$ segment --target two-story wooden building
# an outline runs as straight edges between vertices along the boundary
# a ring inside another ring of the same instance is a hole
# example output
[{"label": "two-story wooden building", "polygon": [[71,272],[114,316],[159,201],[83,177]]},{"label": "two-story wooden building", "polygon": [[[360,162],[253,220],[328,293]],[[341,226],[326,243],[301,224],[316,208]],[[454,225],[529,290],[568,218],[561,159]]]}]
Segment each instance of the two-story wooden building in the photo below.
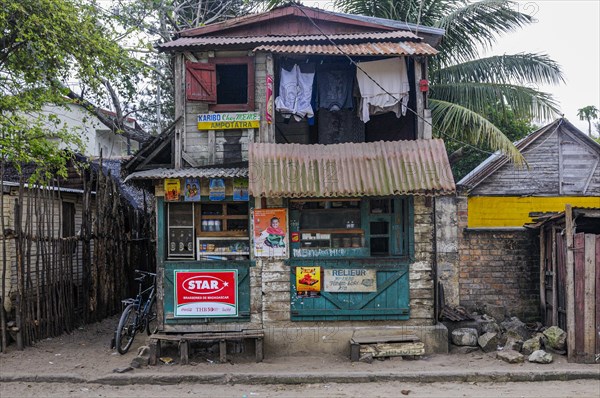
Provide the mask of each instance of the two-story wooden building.
[{"label": "two-story wooden building", "polygon": [[157,247],[162,326],[164,333],[264,330],[266,350],[282,353],[347,350],[350,337],[362,333],[385,333],[410,330],[421,337],[428,352],[448,350],[445,329],[436,322],[436,286],[439,246],[436,241],[436,203],[439,197],[454,194],[455,188],[443,141],[431,137],[430,113],[427,108],[427,61],[443,36],[443,30],[389,20],[330,12],[292,4],[274,10],[180,32],[174,40],[158,47],[174,57],[176,124],[143,149],[128,164],[130,180],[152,180],[157,200]]}]

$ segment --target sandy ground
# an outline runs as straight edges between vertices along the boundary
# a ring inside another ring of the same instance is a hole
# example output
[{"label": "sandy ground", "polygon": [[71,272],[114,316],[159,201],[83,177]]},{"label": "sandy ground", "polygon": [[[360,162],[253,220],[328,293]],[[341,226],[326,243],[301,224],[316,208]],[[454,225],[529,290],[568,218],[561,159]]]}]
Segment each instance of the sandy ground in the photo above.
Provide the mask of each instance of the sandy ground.
[{"label": "sandy ground", "polygon": [[3,383],[0,387],[1,398],[26,397],[150,397],[221,397],[254,398],[279,397],[326,398],[349,397],[466,397],[508,397],[547,398],[560,397],[597,398],[600,394],[600,385],[598,381],[585,380],[566,382],[552,381],[548,382],[500,383],[401,383],[397,382],[377,383],[345,384],[271,385],[204,385],[183,383],[176,385],[154,385],[112,386],[93,384],[78,385],[72,384],[26,383]]},{"label": "sandy ground", "polygon": [[[16,396],[57,397],[61,396],[112,397],[162,396],[259,397],[303,397],[402,396],[401,391],[408,391],[408,396],[442,396],[455,397],[470,396],[533,397],[600,396],[600,380],[578,380],[567,382],[513,383],[410,383],[388,382],[384,383],[279,385],[202,385],[196,384],[115,386],[87,383],[83,384],[61,383],[1,383],[0,394],[2,398]],[[177,354],[175,347],[163,355],[176,359],[174,364],[132,370],[127,374],[136,375],[152,374],[249,373],[270,374],[280,372],[298,373],[339,372],[389,373],[470,370],[474,372],[489,371],[526,371],[547,370],[564,371],[582,369],[600,370],[600,365],[569,364],[564,356],[556,356],[553,364],[545,365],[529,363],[514,365],[495,359],[494,354],[479,352],[468,354],[434,355],[418,360],[407,361],[396,358],[368,363],[351,363],[346,356],[325,356],[295,357],[293,361],[286,357],[266,357],[263,363],[254,363],[252,353],[230,355],[231,361],[223,364],[218,363],[218,352],[194,352],[189,366],[177,365]],[[128,367],[139,346],[145,343],[145,334],[137,335],[134,345],[128,354],[120,355],[110,348],[110,342],[118,318],[110,318],[99,323],[85,326],[71,334],[38,342],[35,346],[22,351],[16,351],[13,344],[6,353],[0,355],[0,371],[3,375],[14,374],[45,375],[56,374],[79,376],[88,379],[113,374],[113,370]]]}]

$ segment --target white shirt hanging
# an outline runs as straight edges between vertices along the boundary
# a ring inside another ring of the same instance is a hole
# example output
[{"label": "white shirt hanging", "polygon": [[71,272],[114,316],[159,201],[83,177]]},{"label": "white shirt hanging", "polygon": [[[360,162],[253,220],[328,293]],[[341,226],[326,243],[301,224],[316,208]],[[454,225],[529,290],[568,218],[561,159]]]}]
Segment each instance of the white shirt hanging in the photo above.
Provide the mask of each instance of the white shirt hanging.
[{"label": "white shirt hanging", "polygon": [[311,105],[312,89],[315,73],[303,73],[298,65],[294,65],[291,71],[288,71],[283,68],[281,69],[279,95],[275,100],[276,109],[286,116],[294,115],[297,121],[305,117],[309,118],[315,116]]},{"label": "white shirt hanging", "polygon": [[367,123],[372,115],[393,111],[399,117],[406,114],[409,97],[410,86],[408,80],[406,64],[404,58],[392,58],[383,60],[368,62],[361,62],[357,68],[357,79],[361,97],[359,103],[359,116],[363,122]]}]

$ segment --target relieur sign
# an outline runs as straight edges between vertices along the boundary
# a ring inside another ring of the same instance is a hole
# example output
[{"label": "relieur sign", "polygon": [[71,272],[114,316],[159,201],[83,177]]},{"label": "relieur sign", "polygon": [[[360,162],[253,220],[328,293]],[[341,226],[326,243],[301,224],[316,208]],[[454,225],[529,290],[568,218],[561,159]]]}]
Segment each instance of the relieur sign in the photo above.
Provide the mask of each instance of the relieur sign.
[{"label": "relieur sign", "polygon": [[260,117],[258,112],[246,112],[244,113],[222,113],[200,114],[198,116],[198,130],[217,130],[240,129],[244,129],[259,128]]}]

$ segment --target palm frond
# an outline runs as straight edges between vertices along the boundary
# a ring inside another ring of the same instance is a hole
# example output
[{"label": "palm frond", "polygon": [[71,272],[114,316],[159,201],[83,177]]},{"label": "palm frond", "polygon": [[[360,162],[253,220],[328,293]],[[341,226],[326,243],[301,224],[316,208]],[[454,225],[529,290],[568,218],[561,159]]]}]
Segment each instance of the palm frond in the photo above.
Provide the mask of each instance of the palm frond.
[{"label": "palm frond", "polygon": [[489,106],[506,107],[513,111],[515,116],[546,120],[555,118],[560,112],[558,104],[549,93],[541,92],[537,88],[512,84],[494,83],[465,82],[461,83],[433,84],[430,94],[431,98],[453,103],[469,109],[475,112],[484,114]]},{"label": "palm frond", "polygon": [[517,54],[493,56],[465,62],[445,67],[431,71],[431,81],[437,83],[478,82],[517,83],[557,84],[564,83],[564,77],[560,65],[545,54],[524,53]]},{"label": "palm frond", "polygon": [[516,164],[521,165],[525,165],[525,160],[522,155],[513,144],[500,130],[484,117],[462,106],[445,101],[435,99],[431,99],[429,103],[432,111],[432,116],[434,129],[434,133],[444,139],[457,140],[470,145],[477,146],[486,145],[494,150],[499,151]]},{"label": "palm frond", "polygon": [[447,13],[437,21],[435,26],[446,30],[446,34],[439,48],[440,52],[439,58],[443,66],[453,62],[462,62],[475,59],[479,52],[480,47],[487,48],[496,41],[497,37],[504,33],[510,32],[532,22],[532,16],[519,12],[513,1],[501,0],[483,0],[474,2],[452,2],[460,4],[452,11]]}]

